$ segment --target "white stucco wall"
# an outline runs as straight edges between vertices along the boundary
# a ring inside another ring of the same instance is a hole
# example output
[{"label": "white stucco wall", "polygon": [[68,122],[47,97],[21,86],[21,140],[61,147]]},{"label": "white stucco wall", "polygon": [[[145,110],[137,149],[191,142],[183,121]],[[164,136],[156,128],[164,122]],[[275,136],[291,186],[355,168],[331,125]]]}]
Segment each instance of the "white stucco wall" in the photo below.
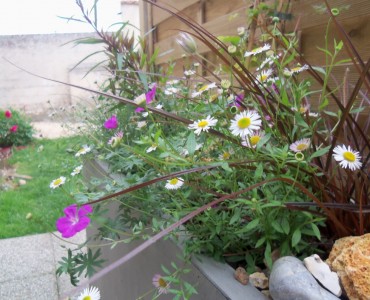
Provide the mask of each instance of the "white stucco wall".
[{"label": "white stucco wall", "polygon": [[[9,63],[6,59],[21,68],[45,77],[69,83],[97,89],[96,82],[102,82],[107,76],[106,71],[101,67],[84,78],[86,72],[105,58],[104,54],[95,55],[84,62],[76,69],[71,70],[78,62],[90,54],[103,49],[100,44],[75,46],[71,41],[85,37],[91,37],[93,33],[74,33],[70,34],[49,34],[0,36],[0,108],[16,108],[24,111],[35,120],[47,119],[50,106],[48,100],[56,108],[86,101],[87,106],[93,94],[33,76]],[[137,1],[121,1],[122,19],[138,26],[139,22],[139,13]],[[132,30],[130,25],[127,29]]]}]

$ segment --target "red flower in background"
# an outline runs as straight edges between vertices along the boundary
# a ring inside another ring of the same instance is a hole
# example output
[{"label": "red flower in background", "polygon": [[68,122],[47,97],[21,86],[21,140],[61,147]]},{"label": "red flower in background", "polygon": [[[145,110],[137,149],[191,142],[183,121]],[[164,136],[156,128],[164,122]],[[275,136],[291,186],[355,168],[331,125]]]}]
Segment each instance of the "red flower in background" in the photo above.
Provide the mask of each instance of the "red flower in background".
[{"label": "red flower in background", "polygon": [[12,116],[12,115],[11,111],[7,110],[6,112],[5,110],[5,117],[7,118],[11,118]]},{"label": "red flower in background", "polygon": [[8,130],[11,132],[16,132],[18,128],[18,125],[14,125]]}]

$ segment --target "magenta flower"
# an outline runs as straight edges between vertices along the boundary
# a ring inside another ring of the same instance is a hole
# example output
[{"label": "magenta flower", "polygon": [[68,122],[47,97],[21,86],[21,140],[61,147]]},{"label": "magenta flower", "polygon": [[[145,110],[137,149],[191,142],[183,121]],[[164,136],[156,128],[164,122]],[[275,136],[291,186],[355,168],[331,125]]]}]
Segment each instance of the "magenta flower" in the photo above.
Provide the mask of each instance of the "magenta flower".
[{"label": "magenta flower", "polygon": [[63,238],[68,238],[73,236],[87,227],[90,223],[90,219],[86,214],[92,213],[93,209],[91,205],[86,204],[78,208],[76,204],[74,204],[69,206],[64,209],[65,217],[62,217],[57,220],[56,225],[57,230],[61,233]]},{"label": "magenta flower", "polygon": [[116,117],[116,115],[112,115],[109,119],[105,121],[104,126],[107,129],[114,129],[118,127],[118,121]]},{"label": "magenta flower", "polygon": [[12,116],[12,115],[11,111],[7,110],[7,112],[6,110],[4,114],[6,118],[11,118]]},{"label": "magenta flower", "polygon": [[11,132],[16,132],[18,128],[18,125],[14,125],[8,130]]},{"label": "magenta flower", "polygon": [[[146,98],[146,103],[147,105],[151,103],[155,98],[156,92],[156,85],[154,85],[152,89],[145,94]],[[145,108],[139,107],[135,109],[135,112],[140,113],[138,112],[143,112]]]}]

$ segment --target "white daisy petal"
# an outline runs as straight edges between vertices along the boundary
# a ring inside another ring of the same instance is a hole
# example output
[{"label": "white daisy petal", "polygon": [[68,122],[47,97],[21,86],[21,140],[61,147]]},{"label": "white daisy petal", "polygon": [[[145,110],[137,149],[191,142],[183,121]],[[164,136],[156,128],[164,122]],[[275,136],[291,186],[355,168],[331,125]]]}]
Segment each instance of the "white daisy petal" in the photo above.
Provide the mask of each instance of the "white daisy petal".
[{"label": "white daisy petal", "polygon": [[350,146],[346,147],[345,145],[340,146],[340,144],[333,149],[333,156],[336,161],[340,163],[338,164],[343,168],[348,168],[353,171],[354,171],[361,168],[362,164],[360,161],[361,157],[358,151],[354,151]]},{"label": "white daisy petal", "polygon": [[66,177],[62,176],[52,181],[49,186],[50,188],[54,189],[64,184],[66,180]]},{"label": "white daisy petal", "polygon": [[84,291],[78,296],[77,300],[99,300],[101,299],[100,294],[100,292],[98,288],[92,286],[92,287],[84,289]]},{"label": "white daisy petal", "polygon": [[218,120],[210,116],[207,116],[207,118],[196,121],[188,126],[189,129],[194,129],[195,134],[199,135],[202,131],[204,131],[208,132],[208,131],[211,127],[215,126]]},{"label": "white daisy petal", "polygon": [[243,111],[235,116],[234,120],[231,121],[231,126],[228,128],[230,129],[232,134],[236,136],[241,136],[239,137],[244,138],[247,136],[251,134],[255,131],[259,130],[262,122],[261,121],[260,116],[257,112],[253,111]]},{"label": "white daisy petal", "polygon": [[181,178],[173,178],[169,180],[167,180],[167,184],[166,182],[165,188],[169,190],[175,190],[180,188],[184,183],[183,179]]},{"label": "white daisy petal", "polygon": [[311,142],[310,139],[306,138],[299,140],[295,142],[290,145],[290,150],[297,153],[297,152],[301,152],[309,148]]}]

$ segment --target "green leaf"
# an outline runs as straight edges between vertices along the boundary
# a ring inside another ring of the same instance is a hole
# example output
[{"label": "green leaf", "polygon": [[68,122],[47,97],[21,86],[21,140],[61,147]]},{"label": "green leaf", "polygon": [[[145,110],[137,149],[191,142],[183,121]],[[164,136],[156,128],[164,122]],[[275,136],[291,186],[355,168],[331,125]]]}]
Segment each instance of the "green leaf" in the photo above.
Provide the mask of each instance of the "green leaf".
[{"label": "green leaf", "polygon": [[266,242],[266,237],[262,237],[256,242],[255,247],[255,248],[259,248],[263,243],[264,245],[265,240]]},{"label": "green leaf", "polygon": [[281,226],[285,234],[289,234],[290,230],[289,220],[288,222],[287,218],[283,218],[281,222]]},{"label": "green leaf", "polygon": [[318,227],[315,223],[311,223],[311,227],[314,233],[318,240],[321,240],[321,235],[320,231]]},{"label": "green leaf", "polygon": [[227,162],[223,162],[222,161],[221,166],[224,170],[228,172],[232,172],[232,169],[230,168],[228,163]]},{"label": "green leaf", "polygon": [[249,231],[253,229],[258,226],[260,222],[259,218],[257,218],[248,223],[246,227],[247,231]]},{"label": "green leaf", "polygon": [[275,220],[274,220],[270,223],[271,225],[276,231],[280,233],[284,233],[284,231],[281,225],[282,224],[280,224]]},{"label": "green leaf", "polygon": [[238,45],[238,44],[240,41],[240,37],[238,36],[218,36],[218,39],[224,43],[230,43],[234,45]]},{"label": "green leaf", "polygon": [[237,209],[235,213],[232,217],[229,222],[229,225],[231,225],[238,221],[239,219],[240,221],[241,210],[239,209]]},{"label": "green leaf", "polygon": [[187,139],[186,144],[185,146],[189,153],[189,155],[193,155],[195,151],[196,147],[196,140],[195,135],[193,131],[191,131]]},{"label": "green leaf", "polygon": [[261,162],[259,165],[258,163],[257,169],[256,167],[255,173],[254,175],[256,180],[260,179],[262,177],[263,171],[263,165]]},{"label": "green leaf", "polygon": [[309,160],[311,160],[313,158],[321,156],[327,153],[329,150],[331,146],[327,146],[327,147],[320,149],[315,152],[311,155]]},{"label": "green leaf", "polygon": [[300,242],[301,238],[301,231],[298,227],[294,232],[292,236],[292,247],[294,247]]},{"label": "green leaf", "polygon": [[271,248],[270,242],[267,242],[264,254],[264,257],[267,265],[270,270],[271,270],[273,262],[272,263]]}]

